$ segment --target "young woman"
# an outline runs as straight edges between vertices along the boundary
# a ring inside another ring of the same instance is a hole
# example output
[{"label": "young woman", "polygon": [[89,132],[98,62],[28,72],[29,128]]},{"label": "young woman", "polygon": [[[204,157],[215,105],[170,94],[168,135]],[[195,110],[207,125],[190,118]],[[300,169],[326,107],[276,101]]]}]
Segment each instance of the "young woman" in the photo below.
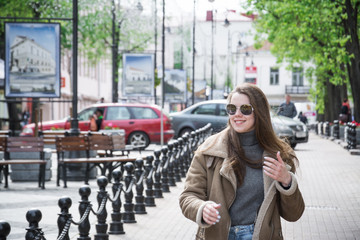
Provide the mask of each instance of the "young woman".
[{"label": "young woman", "polygon": [[180,197],[180,205],[184,215],[199,225],[196,239],[217,240],[229,239],[233,240],[254,239],[283,239],[282,234],[280,216],[289,221],[295,221],[300,218],[304,210],[304,202],[294,174],[296,169],[297,159],[294,152],[288,144],[276,136],[272,127],[268,102],[263,92],[253,84],[242,84],[229,94],[226,109],[229,115],[228,127],[223,131],[208,138],[197,150],[187,174],[184,190]]}]

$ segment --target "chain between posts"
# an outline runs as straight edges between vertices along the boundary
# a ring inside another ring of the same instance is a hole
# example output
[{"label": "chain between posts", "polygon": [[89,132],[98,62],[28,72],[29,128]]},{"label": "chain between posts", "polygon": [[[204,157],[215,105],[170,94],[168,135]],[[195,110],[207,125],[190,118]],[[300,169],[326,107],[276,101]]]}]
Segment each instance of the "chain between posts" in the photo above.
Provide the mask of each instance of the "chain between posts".
[{"label": "chain between posts", "polygon": [[125,192],[126,194],[130,193],[134,185],[134,184],[136,181],[135,177],[133,177],[129,185],[128,190],[127,188]]},{"label": "chain between posts", "polygon": [[115,202],[117,200],[121,193],[122,190],[123,192],[122,184],[121,187],[118,188],[116,193],[114,197],[115,198],[111,198],[109,194],[108,193],[108,198],[110,202]]}]

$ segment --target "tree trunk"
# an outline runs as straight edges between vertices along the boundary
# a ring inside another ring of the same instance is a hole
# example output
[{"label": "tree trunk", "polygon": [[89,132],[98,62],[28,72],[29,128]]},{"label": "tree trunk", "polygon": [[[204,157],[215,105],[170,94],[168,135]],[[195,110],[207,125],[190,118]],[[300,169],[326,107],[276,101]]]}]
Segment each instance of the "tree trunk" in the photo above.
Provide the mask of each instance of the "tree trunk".
[{"label": "tree trunk", "polygon": [[326,116],[326,120],[332,122],[338,119],[343,100],[345,98],[347,98],[346,89],[346,84],[340,85],[335,85],[329,82],[328,81],[326,87],[327,93],[326,97],[327,101],[325,114]]},{"label": "tree trunk", "polygon": [[360,50],[358,32],[358,20],[357,22],[358,12],[357,14],[358,9],[357,4],[355,8],[351,5],[351,0],[346,0],[345,3],[346,8],[343,10],[346,11],[347,17],[346,19],[343,19],[343,23],[346,34],[350,36],[351,40],[346,43],[346,49],[349,54],[353,56],[350,61],[352,61],[347,66],[349,78],[353,100],[354,106],[354,110],[352,113],[356,121],[360,123],[360,62]]}]

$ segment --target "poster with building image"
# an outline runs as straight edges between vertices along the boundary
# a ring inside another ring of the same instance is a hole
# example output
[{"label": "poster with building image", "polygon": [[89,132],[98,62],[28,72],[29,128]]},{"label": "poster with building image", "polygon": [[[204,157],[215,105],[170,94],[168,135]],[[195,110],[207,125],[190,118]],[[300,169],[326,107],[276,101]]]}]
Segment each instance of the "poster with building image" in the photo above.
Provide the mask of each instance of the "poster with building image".
[{"label": "poster with building image", "polygon": [[123,97],[137,96],[141,96],[154,97],[154,54],[123,54],[123,72],[122,89],[122,93]]},{"label": "poster with building image", "polygon": [[177,69],[166,69],[165,72],[165,100],[168,101],[181,102],[185,102],[186,100],[186,72],[185,70]]},{"label": "poster with building image", "polygon": [[60,23],[14,23],[6,22],[5,28],[5,97],[42,97],[51,98],[60,97]]}]

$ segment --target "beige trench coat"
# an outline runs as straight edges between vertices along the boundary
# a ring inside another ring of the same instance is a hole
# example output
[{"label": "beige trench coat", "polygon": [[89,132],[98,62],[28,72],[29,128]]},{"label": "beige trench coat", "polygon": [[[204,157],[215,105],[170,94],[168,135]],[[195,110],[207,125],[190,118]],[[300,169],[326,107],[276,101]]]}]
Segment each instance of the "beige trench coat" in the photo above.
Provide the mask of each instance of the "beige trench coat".
[{"label": "beige trench coat", "polygon": [[[235,174],[231,167],[227,158],[226,147],[227,143],[226,136],[226,130],[210,137],[200,146],[193,159],[186,178],[184,190],[180,196],[179,201],[184,216],[197,223],[199,227],[197,234],[197,239],[216,240],[224,240],[228,239],[228,235],[231,224],[229,210],[234,200],[237,187]],[[281,225],[280,216],[289,221],[295,221],[300,218],[304,210],[304,202],[301,194],[299,190],[296,178],[291,171],[292,179],[291,187],[286,191],[278,182],[263,174],[264,184],[264,200],[259,210],[255,224],[253,239],[271,239],[275,240],[279,239],[283,239]],[[205,205],[208,201],[220,203],[222,207],[219,210],[221,217],[220,222],[214,225],[209,225],[202,221],[202,211]]]}]

